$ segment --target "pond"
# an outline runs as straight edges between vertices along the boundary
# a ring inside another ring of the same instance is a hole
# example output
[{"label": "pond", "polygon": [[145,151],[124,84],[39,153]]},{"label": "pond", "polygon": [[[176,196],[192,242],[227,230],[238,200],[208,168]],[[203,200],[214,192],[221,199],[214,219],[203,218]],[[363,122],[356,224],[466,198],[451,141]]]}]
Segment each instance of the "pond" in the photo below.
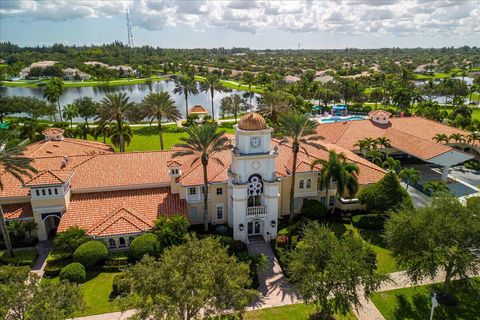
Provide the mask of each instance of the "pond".
[{"label": "pond", "polygon": [[[176,83],[170,80],[164,80],[145,84],[139,84],[108,87],[69,87],[65,88],[64,92],[60,98],[60,102],[62,106],[73,102],[76,98],[85,97],[90,97],[98,102],[104,97],[106,93],[124,92],[129,96],[131,101],[139,102],[147,95],[151,92],[165,91],[170,92],[172,98],[175,102],[177,107],[183,116],[185,116],[185,99],[184,95],[174,94],[173,91]],[[43,99],[43,90],[39,88],[13,87],[0,87],[0,95],[17,96],[32,96]],[[189,95],[188,100],[189,108],[195,105],[202,105],[211,114],[211,102],[209,93],[201,92],[195,96]],[[220,102],[223,97],[237,93],[248,98],[248,92],[231,89],[228,92],[215,92],[214,101],[215,117],[218,118],[220,111]],[[257,94],[252,97],[252,104],[256,106]],[[75,119],[76,122],[82,119]]]}]

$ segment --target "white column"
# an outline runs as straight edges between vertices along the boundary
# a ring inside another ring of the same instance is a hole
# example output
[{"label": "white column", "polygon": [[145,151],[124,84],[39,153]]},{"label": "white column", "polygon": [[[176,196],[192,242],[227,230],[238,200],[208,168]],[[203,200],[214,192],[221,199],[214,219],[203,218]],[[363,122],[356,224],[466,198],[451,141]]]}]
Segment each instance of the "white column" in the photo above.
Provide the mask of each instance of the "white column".
[{"label": "white column", "polygon": [[[278,223],[279,207],[279,182],[272,183],[264,182],[264,196],[265,204],[267,208],[267,214],[265,220],[265,225],[264,236],[267,237],[267,231],[270,235],[270,239],[275,239],[277,236]],[[272,221],[275,221],[275,227],[272,227]]]},{"label": "white column", "polygon": [[[234,185],[232,189],[233,199],[232,198],[233,224],[232,226],[233,230],[233,236],[234,240],[239,240],[247,242],[247,232],[246,213],[247,203],[246,190],[246,186],[236,186]],[[241,223],[244,226],[242,231],[239,227]]]},{"label": "white column", "polygon": [[441,180],[446,182],[447,180],[450,166],[445,165],[443,168]]},{"label": "white column", "polygon": [[37,225],[37,236],[39,241],[45,241],[48,239],[48,235],[46,230],[44,221],[43,221],[40,213],[38,213],[34,212],[34,219]]}]

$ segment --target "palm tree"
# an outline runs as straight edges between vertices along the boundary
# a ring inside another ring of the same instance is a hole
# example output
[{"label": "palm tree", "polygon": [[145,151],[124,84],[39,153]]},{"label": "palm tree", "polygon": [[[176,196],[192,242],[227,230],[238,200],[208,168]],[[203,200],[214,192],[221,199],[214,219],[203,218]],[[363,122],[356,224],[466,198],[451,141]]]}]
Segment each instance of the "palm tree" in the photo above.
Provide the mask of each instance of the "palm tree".
[{"label": "palm tree", "polygon": [[258,110],[260,114],[266,118],[271,119],[273,124],[277,124],[277,120],[279,115],[288,111],[289,108],[287,100],[283,92],[277,91],[272,92],[268,91],[263,93],[260,101],[261,103]]},{"label": "palm tree", "polygon": [[86,140],[88,139],[88,134],[90,134],[90,130],[86,124],[84,123],[80,123],[82,124],[78,124],[75,130],[75,136],[79,136],[81,139]]},{"label": "palm tree", "polygon": [[454,133],[449,136],[449,140],[453,140],[457,143],[461,143],[465,141],[465,138],[463,134],[458,133]]},{"label": "palm tree", "polygon": [[200,84],[201,91],[208,92],[206,93],[210,92],[211,103],[212,113],[212,120],[215,121],[214,113],[214,95],[215,91],[218,91],[219,93],[223,92],[224,88],[221,82],[219,75],[215,73],[210,73],[205,76],[205,81]]},{"label": "palm tree", "polygon": [[283,144],[291,142],[292,146],[293,162],[291,170],[291,177],[292,175],[290,190],[290,205],[289,218],[291,223],[293,221],[294,213],[294,208],[293,204],[294,198],[294,192],[296,181],[296,174],[298,153],[301,148],[305,148],[301,144],[310,145],[323,150],[324,147],[315,142],[323,138],[317,135],[316,134],[316,129],[318,125],[318,122],[310,120],[308,115],[295,111],[291,111],[285,114],[284,114],[279,117],[279,126],[277,132],[282,138],[280,144]]},{"label": "palm tree", "polygon": [[[6,135],[0,139],[0,165],[3,169],[3,171],[10,174],[15,178],[22,183],[24,183],[24,176],[31,177],[31,173],[36,173],[37,171],[32,165],[32,159],[23,156],[23,146],[17,145],[10,143],[11,139],[15,138],[14,136]],[[4,240],[7,251],[10,256],[14,255],[11,241],[8,232],[1,204],[0,205],[0,227]],[[0,190],[5,189],[1,178],[5,175],[0,175]]]},{"label": "palm tree", "polygon": [[376,144],[381,148],[387,148],[391,146],[390,139],[385,137],[380,137],[376,139]]},{"label": "palm tree", "polygon": [[203,170],[204,194],[203,219],[204,223],[204,230],[208,232],[208,164],[211,159],[219,163],[222,163],[220,159],[215,155],[221,152],[230,149],[231,146],[228,138],[224,135],[225,131],[217,131],[217,123],[206,123],[200,126],[191,126],[184,129],[188,136],[178,138],[183,142],[175,145],[175,147],[180,149],[172,155],[172,158],[190,155],[194,155],[192,165],[198,161],[202,164]]},{"label": "palm tree", "polygon": [[197,83],[195,81],[194,77],[190,76],[183,76],[176,79],[175,80],[175,87],[173,91],[173,93],[179,94],[183,94],[185,97],[185,108],[186,112],[185,117],[188,118],[188,97],[190,94],[195,95],[199,94],[198,93]]},{"label": "palm tree", "polygon": [[133,135],[130,126],[124,123],[121,123],[121,126],[113,126],[110,133],[110,139],[113,144],[120,149],[123,147],[123,151],[120,152],[125,152],[125,145],[129,145],[132,139]]},{"label": "palm tree", "polygon": [[142,101],[142,108],[146,117],[150,119],[151,123],[156,118],[158,125],[158,130],[160,142],[160,147],[162,151],[164,148],[163,136],[162,123],[163,119],[170,121],[175,122],[181,118],[181,115],[175,105],[175,101],[171,98],[169,92],[160,92],[156,93],[151,93],[146,96]]},{"label": "palm tree", "polygon": [[246,111],[246,104],[245,99],[242,98],[241,95],[237,94],[232,94],[234,95],[223,97],[221,100],[221,104],[220,108],[222,113],[225,114],[233,114],[234,118],[235,124],[237,123],[237,117],[241,112]]},{"label": "palm tree", "polygon": [[[332,180],[337,182],[337,188],[336,197],[343,197],[347,191],[350,196],[354,196],[358,190],[358,178],[359,168],[357,164],[348,162],[344,153],[337,153],[333,150],[329,150],[328,160],[320,159],[314,160],[311,165],[312,167],[319,164],[322,166],[320,181],[320,189],[326,188],[326,194],[325,198],[327,199],[328,195],[328,188]],[[332,213],[336,210],[334,205]]]},{"label": "palm tree", "polygon": [[421,179],[421,172],[413,168],[406,168],[402,170],[401,170],[398,176],[406,182],[407,186],[406,190],[408,190],[408,188],[410,184],[412,185],[418,183]]},{"label": "palm tree", "polygon": [[384,162],[383,160],[382,167],[382,168],[387,169],[385,170],[397,172],[401,167],[401,165],[400,161],[395,159],[392,157],[387,157]]},{"label": "palm tree", "polygon": [[473,146],[474,146],[476,141],[479,141],[480,143],[480,133],[476,132],[472,132],[471,134],[467,136],[467,141]]},{"label": "palm tree", "polygon": [[69,104],[63,107],[63,113],[65,117],[65,119],[70,121],[70,128],[73,128],[73,118],[77,117],[79,115],[79,111],[76,105],[74,104]]},{"label": "palm tree", "polygon": [[122,127],[123,127],[123,123],[128,117],[129,109],[133,107],[133,103],[129,101],[129,97],[124,93],[114,93],[108,94],[101,100],[101,105],[98,111],[98,115],[95,120],[100,120],[107,123],[115,122],[116,126],[116,132],[119,134],[118,139],[118,146],[121,152],[125,152],[125,144]]},{"label": "palm tree", "polygon": [[380,166],[383,162],[385,157],[384,153],[377,149],[373,149],[366,152],[366,159],[375,164]]},{"label": "palm tree", "polygon": [[247,71],[243,73],[242,77],[242,81],[247,85],[248,85],[249,97],[249,101],[250,109],[252,106],[251,102],[252,96],[251,88],[255,81],[255,77],[253,73]]},{"label": "palm tree", "polygon": [[446,134],[438,133],[433,137],[433,141],[434,140],[439,143],[443,142],[447,143],[451,140],[450,139]]},{"label": "palm tree", "polygon": [[93,135],[94,137],[96,141],[100,135],[101,136],[103,137],[103,143],[106,143],[106,137],[110,135],[112,128],[107,122],[104,122],[102,121],[98,123],[93,132]]},{"label": "palm tree", "polygon": [[60,122],[63,122],[62,113],[62,111],[60,105],[60,97],[62,94],[64,90],[63,84],[63,80],[60,78],[55,77],[49,80],[46,85],[43,92],[44,96],[44,98],[46,98],[48,102],[52,104],[52,105],[56,103],[58,104],[58,109],[60,118]]},{"label": "palm tree", "polygon": [[449,190],[445,182],[440,180],[434,180],[426,182],[423,186],[423,189],[428,192],[430,192],[432,196],[435,196],[441,193],[448,192]]}]

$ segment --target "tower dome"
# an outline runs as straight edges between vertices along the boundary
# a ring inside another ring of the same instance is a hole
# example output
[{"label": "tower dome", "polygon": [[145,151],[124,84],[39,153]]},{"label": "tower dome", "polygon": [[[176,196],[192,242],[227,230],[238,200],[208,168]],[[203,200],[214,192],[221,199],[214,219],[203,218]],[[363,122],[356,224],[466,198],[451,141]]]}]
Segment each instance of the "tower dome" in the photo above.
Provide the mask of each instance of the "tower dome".
[{"label": "tower dome", "polygon": [[260,114],[253,112],[249,113],[248,113],[241,118],[238,125],[238,128],[242,130],[252,131],[259,130],[267,129],[268,127],[266,122],[264,118]]}]

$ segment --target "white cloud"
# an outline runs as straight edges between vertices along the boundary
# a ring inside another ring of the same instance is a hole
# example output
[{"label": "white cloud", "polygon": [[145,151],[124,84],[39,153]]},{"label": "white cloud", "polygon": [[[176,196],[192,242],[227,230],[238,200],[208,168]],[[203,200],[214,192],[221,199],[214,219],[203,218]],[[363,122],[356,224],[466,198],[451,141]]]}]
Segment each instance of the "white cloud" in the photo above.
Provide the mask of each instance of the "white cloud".
[{"label": "white cloud", "polygon": [[103,0],[85,0],[79,1],[57,0],[0,0],[0,13],[4,17],[19,17],[23,19],[31,19],[61,21],[87,17],[96,18],[109,17],[124,14],[126,7],[129,7],[133,25],[148,30],[159,30],[167,26],[187,25],[197,30],[205,30],[211,27],[221,27],[243,32],[256,33],[266,29],[278,29],[294,32],[307,32],[324,31],[341,34],[412,35],[434,36],[447,34],[456,36],[480,34],[480,1],[424,0],[357,0],[291,1],[191,0],[162,1],[134,0],[123,1]]}]

